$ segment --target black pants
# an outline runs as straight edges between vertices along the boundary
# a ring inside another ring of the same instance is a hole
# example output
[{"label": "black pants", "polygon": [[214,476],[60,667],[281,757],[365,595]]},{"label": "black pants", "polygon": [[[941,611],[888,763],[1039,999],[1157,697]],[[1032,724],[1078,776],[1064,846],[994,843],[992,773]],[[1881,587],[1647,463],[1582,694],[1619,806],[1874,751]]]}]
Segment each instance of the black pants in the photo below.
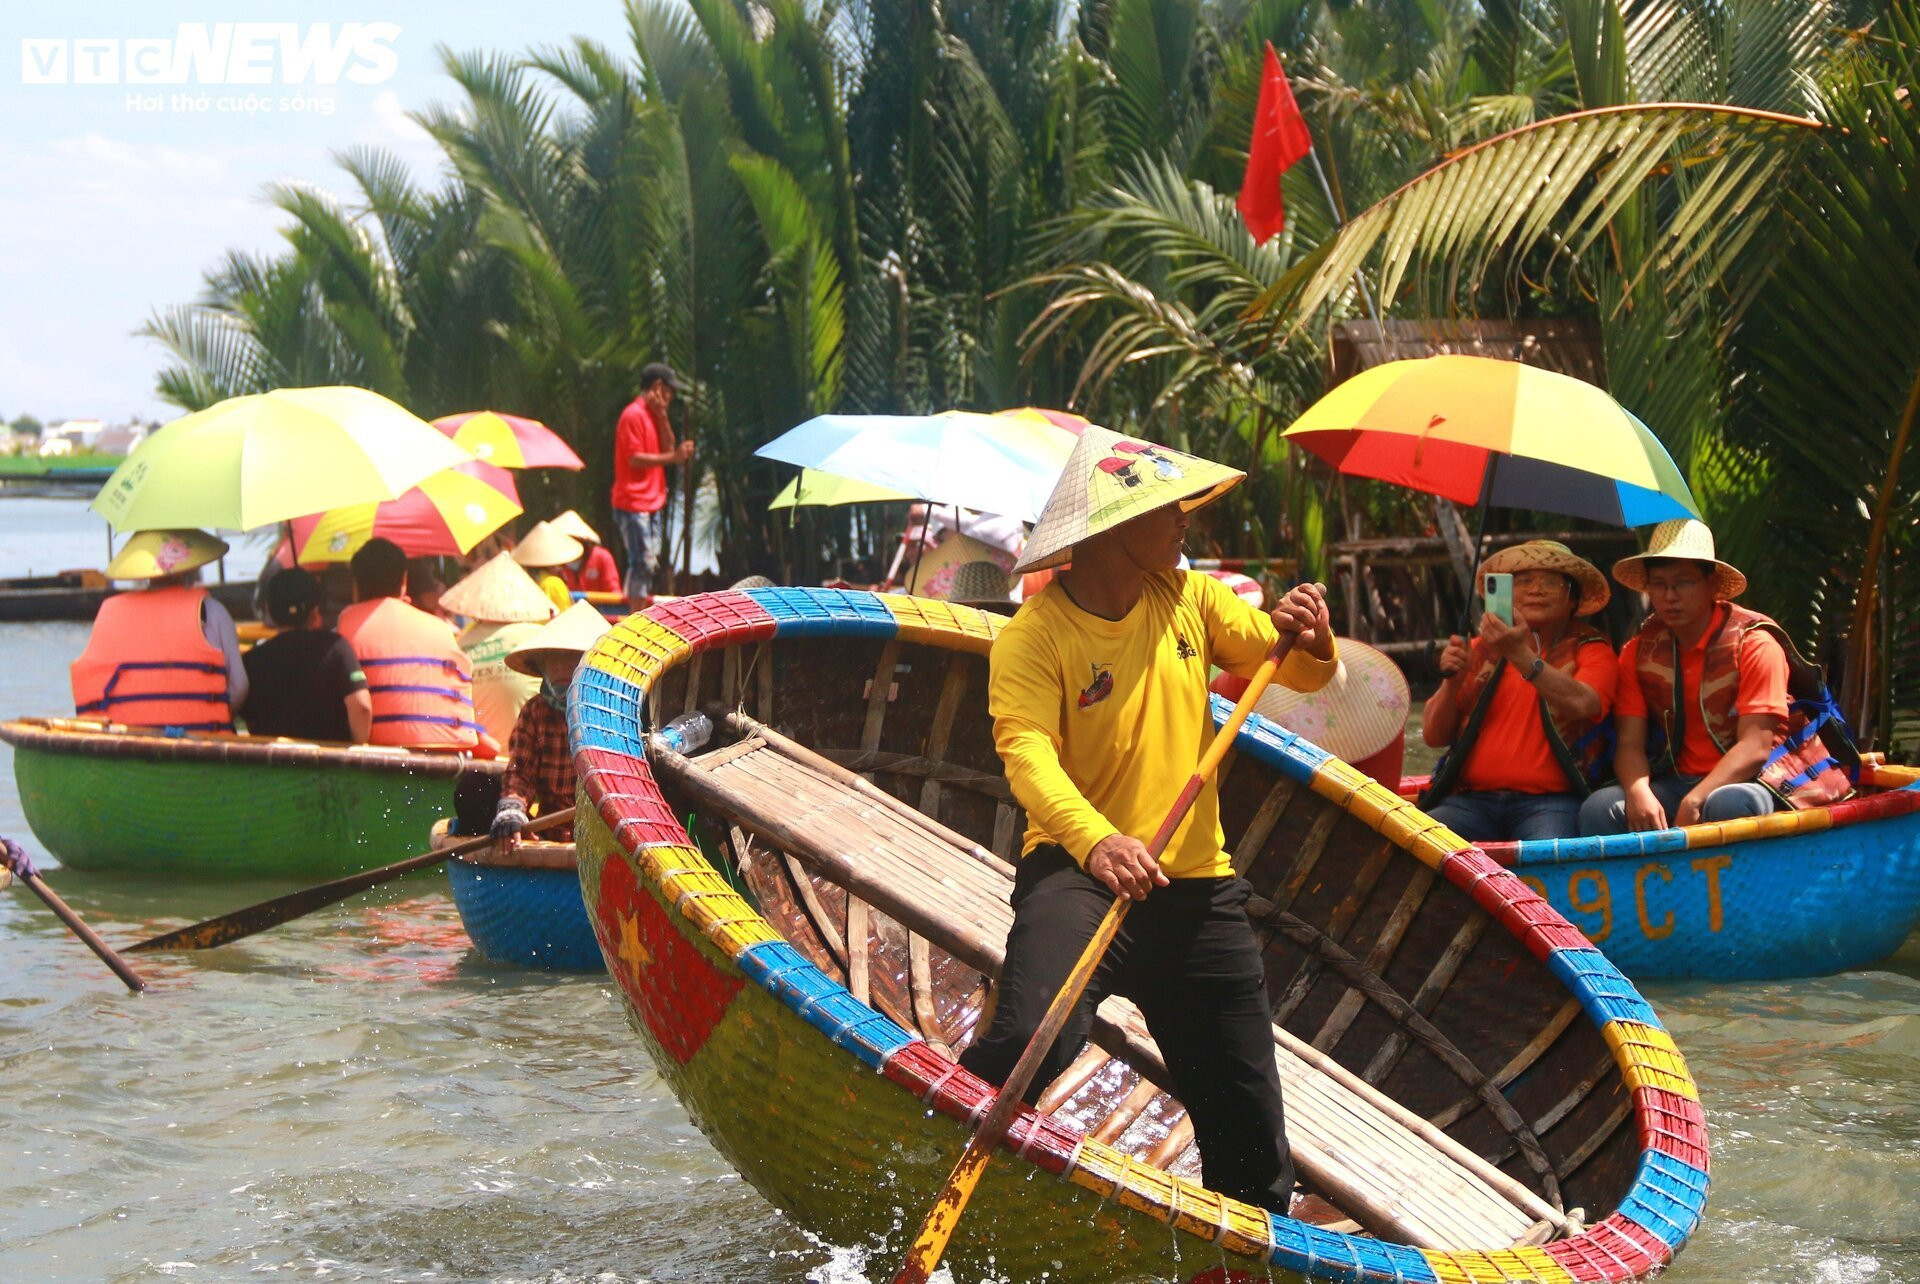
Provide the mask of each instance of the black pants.
[{"label": "black pants", "polygon": [[[1243,908],[1251,889],[1243,879],[1177,879],[1136,904],[1027,1091],[1029,1105],[1072,1061],[1086,1043],[1097,1004],[1110,993],[1128,997],[1140,1008],[1194,1127],[1207,1187],[1283,1214],[1289,1208],[1294,1172],[1287,1144],[1261,956]],[[989,1083],[1003,1084],[1114,897],[1061,848],[1040,846],[1020,861],[1012,898],[1015,912],[990,1027],[963,1053],[960,1064]]]}]

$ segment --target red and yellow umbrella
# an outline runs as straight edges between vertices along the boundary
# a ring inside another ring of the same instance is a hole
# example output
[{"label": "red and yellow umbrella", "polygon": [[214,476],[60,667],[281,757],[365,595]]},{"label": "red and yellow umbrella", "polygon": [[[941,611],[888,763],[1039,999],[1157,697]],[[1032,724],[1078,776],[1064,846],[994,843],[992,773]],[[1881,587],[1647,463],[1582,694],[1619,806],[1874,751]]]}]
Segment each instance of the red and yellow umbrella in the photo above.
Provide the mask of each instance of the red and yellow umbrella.
[{"label": "red and yellow umbrella", "polygon": [[436,473],[398,498],[377,504],[350,505],[292,521],[292,547],[300,565],[347,561],[369,540],[377,536],[391,540],[411,557],[462,555],[523,511],[511,475],[500,467],[473,461]]},{"label": "red and yellow umbrella", "polygon": [[579,470],[585,468],[583,462],[567,443],[547,426],[536,420],[489,410],[446,415],[433,421],[433,425],[478,459],[498,467],[512,469],[553,468]]}]

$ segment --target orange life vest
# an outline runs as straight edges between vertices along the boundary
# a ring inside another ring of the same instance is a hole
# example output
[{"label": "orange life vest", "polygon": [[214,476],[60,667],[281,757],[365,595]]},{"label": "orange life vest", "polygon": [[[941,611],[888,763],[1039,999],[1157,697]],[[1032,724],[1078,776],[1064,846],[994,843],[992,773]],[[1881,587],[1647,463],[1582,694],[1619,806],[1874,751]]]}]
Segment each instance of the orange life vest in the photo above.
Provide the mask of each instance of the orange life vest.
[{"label": "orange life vest", "polygon": [[446,623],[396,598],[385,597],[349,606],[340,616],[338,630],[351,644],[367,678],[373,713],[370,740],[372,744],[434,749],[473,749],[481,729],[475,718],[470,663]]},{"label": "orange life vest", "polygon": [[208,594],[203,588],[174,585],[113,595],[102,603],[83,653],[69,668],[77,713],[130,725],[178,727],[190,731],[232,731],[226,655],[203,635],[202,608]]},{"label": "orange life vest", "polygon": [[[1838,801],[1850,793],[1859,771],[1859,757],[1819,670],[1801,656],[1783,629],[1768,617],[1731,603],[1722,603],[1727,615],[1709,638],[1695,707],[1714,745],[1724,754],[1737,740],[1738,657],[1746,636],[1763,630],[1780,643],[1788,662],[1789,715],[1756,779],[1789,806],[1801,809]],[[1677,747],[1684,743],[1686,711],[1680,679],[1679,643],[1674,632],[1651,616],[1639,632],[1635,675],[1649,711],[1647,755],[1655,775],[1673,769]]]},{"label": "orange life vest", "polygon": [[[1538,697],[1541,727],[1556,760],[1567,777],[1569,791],[1585,798],[1608,771],[1612,738],[1605,718],[1556,717],[1543,694]],[[1437,767],[1418,805],[1425,807],[1436,803],[1453,791],[1476,742],[1482,723],[1508,661],[1494,658],[1476,643],[1472,655],[1479,662],[1471,666],[1460,684],[1457,707],[1470,710],[1465,724]],[[1577,671],[1579,649],[1596,641],[1612,647],[1605,635],[1588,623],[1573,619],[1542,656],[1546,664],[1571,677]]]}]

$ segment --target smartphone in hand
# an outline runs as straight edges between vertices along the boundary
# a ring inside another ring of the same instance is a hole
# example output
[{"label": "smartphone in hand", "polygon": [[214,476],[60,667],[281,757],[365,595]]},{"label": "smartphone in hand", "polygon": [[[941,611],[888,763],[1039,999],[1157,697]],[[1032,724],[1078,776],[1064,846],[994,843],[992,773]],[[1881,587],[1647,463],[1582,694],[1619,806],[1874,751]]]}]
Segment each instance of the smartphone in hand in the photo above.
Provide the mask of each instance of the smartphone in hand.
[{"label": "smartphone in hand", "polygon": [[1483,594],[1486,610],[1507,625],[1513,625],[1513,576],[1509,573],[1489,573],[1483,577]]}]

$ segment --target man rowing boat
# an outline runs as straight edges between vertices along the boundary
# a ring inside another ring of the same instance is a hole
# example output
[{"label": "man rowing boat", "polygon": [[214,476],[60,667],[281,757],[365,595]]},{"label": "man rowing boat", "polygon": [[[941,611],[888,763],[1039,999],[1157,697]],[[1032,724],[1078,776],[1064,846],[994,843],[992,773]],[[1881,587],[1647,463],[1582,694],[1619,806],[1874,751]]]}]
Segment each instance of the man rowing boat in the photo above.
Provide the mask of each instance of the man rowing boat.
[{"label": "man rowing boat", "polygon": [[999,636],[992,651],[989,700],[996,742],[1012,791],[1030,818],[1011,902],[1015,911],[989,1029],[962,1056],[962,1065],[989,1082],[1003,1083],[1115,895],[1138,901],[1028,1091],[1030,1101],[1079,1054],[1101,998],[1120,993],[1139,1006],[1193,1124],[1209,1188],[1284,1213],[1293,1185],[1260,948],[1243,909],[1250,891],[1223,849],[1217,786],[1209,779],[1157,863],[1145,846],[1199,761],[1212,732],[1207,685],[1210,664],[1250,676],[1284,629],[1297,637],[1279,679],[1301,691],[1321,688],[1336,671],[1335,645],[1321,587],[1307,584],[1289,591],[1269,618],[1210,576],[1176,569],[1191,513],[1242,480],[1239,471],[1095,427],[1085,430],[1029,541],[1020,571],[1073,564],[1023,606]]}]

